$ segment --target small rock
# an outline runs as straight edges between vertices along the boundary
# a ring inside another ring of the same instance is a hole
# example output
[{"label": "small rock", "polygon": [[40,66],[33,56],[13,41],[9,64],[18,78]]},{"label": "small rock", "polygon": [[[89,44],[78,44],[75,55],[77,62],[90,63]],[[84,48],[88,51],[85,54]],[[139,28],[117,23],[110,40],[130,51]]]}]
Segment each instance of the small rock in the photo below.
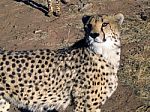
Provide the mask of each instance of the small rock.
[{"label": "small rock", "polygon": [[37,30],[32,33],[38,34],[36,33],[41,33],[43,31],[41,30]]}]

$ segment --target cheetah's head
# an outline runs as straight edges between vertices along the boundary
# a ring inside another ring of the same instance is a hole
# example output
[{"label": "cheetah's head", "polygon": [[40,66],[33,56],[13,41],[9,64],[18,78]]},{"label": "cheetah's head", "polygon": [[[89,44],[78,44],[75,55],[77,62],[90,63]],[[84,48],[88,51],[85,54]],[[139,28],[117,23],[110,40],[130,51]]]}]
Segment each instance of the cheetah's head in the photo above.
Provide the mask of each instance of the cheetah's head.
[{"label": "cheetah's head", "polygon": [[120,38],[120,33],[119,28],[122,23],[124,19],[124,18],[123,14],[119,13],[119,14],[113,16],[103,15],[98,15],[90,16],[85,23],[85,28],[86,34],[88,37],[89,44],[96,43],[102,43],[108,40],[108,39],[112,40],[116,41],[115,40]]},{"label": "cheetah's head", "polygon": [[119,64],[118,63],[120,59],[120,27],[124,19],[124,18],[123,14],[119,13],[119,14],[111,16],[105,15],[100,16],[100,15],[89,16],[86,20],[83,16],[83,22],[85,26],[86,37],[87,43],[92,51],[96,52],[95,53],[103,55],[104,58],[113,64],[113,65],[118,67]]}]

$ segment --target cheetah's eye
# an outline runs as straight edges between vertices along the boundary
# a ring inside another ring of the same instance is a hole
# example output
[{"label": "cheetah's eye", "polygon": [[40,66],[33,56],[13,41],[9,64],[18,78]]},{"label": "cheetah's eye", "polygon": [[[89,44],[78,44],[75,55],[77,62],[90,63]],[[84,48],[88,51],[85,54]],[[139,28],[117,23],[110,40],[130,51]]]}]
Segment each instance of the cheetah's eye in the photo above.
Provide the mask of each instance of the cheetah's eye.
[{"label": "cheetah's eye", "polygon": [[109,23],[104,23],[103,22],[102,27],[106,27]]}]

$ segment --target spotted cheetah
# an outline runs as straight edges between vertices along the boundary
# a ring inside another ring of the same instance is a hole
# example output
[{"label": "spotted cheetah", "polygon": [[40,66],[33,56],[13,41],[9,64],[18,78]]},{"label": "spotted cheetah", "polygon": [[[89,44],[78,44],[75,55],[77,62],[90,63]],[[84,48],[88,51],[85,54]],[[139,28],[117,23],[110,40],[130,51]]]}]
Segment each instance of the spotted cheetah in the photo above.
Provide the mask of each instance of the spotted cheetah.
[{"label": "spotted cheetah", "polygon": [[[119,14],[111,16],[109,15],[102,15],[84,16],[83,20],[85,32],[85,38],[71,47],[67,49],[63,50],[57,50],[53,51],[48,49],[35,50],[25,51],[6,51],[4,50],[0,52],[0,95],[4,98],[0,100],[0,105],[1,107],[2,101],[9,102],[15,105],[20,108],[25,108],[30,110],[34,112],[45,112],[54,109],[58,110],[63,107],[64,111],[68,105],[73,104],[74,106],[73,112],[101,112],[101,107],[106,101],[114,92],[116,89],[118,84],[117,71],[119,66],[120,56],[120,27],[124,19],[123,15],[119,13]],[[4,110],[0,107],[1,112],[7,112],[7,109]]]}]

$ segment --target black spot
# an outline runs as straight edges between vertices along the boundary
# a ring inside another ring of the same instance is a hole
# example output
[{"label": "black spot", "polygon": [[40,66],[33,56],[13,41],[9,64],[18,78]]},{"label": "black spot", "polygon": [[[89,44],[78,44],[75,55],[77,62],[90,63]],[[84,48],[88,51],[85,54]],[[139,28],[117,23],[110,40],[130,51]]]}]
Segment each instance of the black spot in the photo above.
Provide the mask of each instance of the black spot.
[{"label": "black spot", "polygon": [[34,68],[34,65],[31,65],[31,68]]},{"label": "black spot", "polygon": [[20,55],[19,58],[23,58],[23,55]]},{"label": "black spot", "polygon": [[10,97],[13,97],[13,94],[10,94]]},{"label": "black spot", "polygon": [[42,76],[40,74],[39,79],[42,79]]},{"label": "black spot", "polygon": [[13,59],[11,60],[14,62],[17,60]]},{"label": "black spot", "polygon": [[30,98],[32,101],[33,97],[33,96],[31,96]]},{"label": "black spot", "polygon": [[108,79],[105,81],[108,82]]},{"label": "black spot", "polygon": [[11,72],[11,68],[7,68],[8,73],[10,70]]},{"label": "black spot", "polygon": [[95,90],[95,94],[97,94],[98,90]]},{"label": "black spot", "polygon": [[22,64],[19,64],[19,68],[23,67],[22,66]]},{"label": "black spot", "polygon": [[31,92],[31,90],[27,90],[27,92]]},{"label": "black spot", "polygon": [[45,56],[42,56],[42,59],[45,59]]},{"label": "black spot", "polygon": [[51,62],[54,62],[54,59],[52,57]]},{"label": "black spot", "polygon": [[25,97],[22,99],[27,100],[29,100]]},{"label": "black spot", "polygon": [[89,78],[89,75],[86,75],[86,78]]},{"label": "black spot", "polygon": [[105,75],[104,71],[102,74],[103,75]]},{"label": "black spot", "polygon": [[8,59],[12,59],[12,56],[9,56]]},{"label": "black spot", "polygon": [[96,103],[93,103],[93,105],[98,105],[98,102],[94,102]]},{"label": "black spot", "polygon": [[89,99],[90,99],[90,96],[88,94],[86,98]]},{"label": "black spot", "polygon": [[48,61],[45,61],[45,65],[49,64],[48,63]]},{"label": "black spot", "polygon": [[42,73],[41,68],[40,70],[39,68],[38,73]]},{"label": "black spot", "polygon": [[94,90],[92,90],[91,93],[92,95],[94,92]]},{"label": "black spot", "polygon": [[41,50],[40,55],[43,55],[45,53],[42,51]]},{"label": "black spot", "polygon": [[17,65],[19,62],[20,64],[20,60],[16,60]]},{"label": "black spot", "polygon": [[34,76],[35,81],[37,78],[38,80],[37,76]]},{"label": "black spot", "polygon": [[33,75],[30,73],[28,73],[28,76],[31,77]]},{"label": "black spot", "polygon": [[13,68],[17,66],[16,65],[14,62],[12,65]]},{"label": "black spot", "polygon": [[31,57],[27,57],[27,60],[31,60]]},{"label": "black spot", "polygon": [[25,59],[21,59],[21,63],[25,63]]},{"label": "black spot", "polygon": [[21,77],[21,75],[22,74],[18,73],[18,77]]},{"label": "black spot", "polygon": [[93,69],[89,68],[89,72]]},{"label": "black spot", "polygon": [[54,80],[52,80],[52,84],[54,84]]},{"label": "black spot", "polygon": [[25,86],[21,83],[18,85],[21,87]]},{"label": "black spot", "polygon": [[101,66],[101,69],[104,69],[104,66]]},{"label": "black spot", "polygon": [[21,82],[22,80],[22,78],[19,78],[18,81]]},{"label": "black spot", "polygon": [[1,62],[0,64],[2,67],[3,63],[3,62]]},{"label": "black spot", "polygon": [[13,57],[18,58],[18,56],[16,55]]},{"label": "black spot", "polygon": [[19,68],[17,68],[17,72],[20,72],[22,70]]},{"label": "black spot", "polygon": [[36,65],[36,68],[39,68],[39,65]]},{"label": "black spot", "polygon": [[49,69],[46,69],[46,72],[49,72]]},{"label": "black spot", "polygon": [[36,58],[40,58],[40,56],[38,55],[36,55]]},{"label": "black spot", "polygon": [[9,76],[11,79],[15,77],[13,75],[9,75]]},{"label": "black spot", "polygon": [[28,67],[29,63],[25,63],[25,66]]},{"label": "black spot", "polygon": [[52,67],[52,64],[49,64],[49,67]]},{"label": "black spot", "polygon": [[3,67],[1,67],[0,69],[2,72],[3,68]]},{"label": "black spot", "polygon": [[38,91],[40,89],[37,87],[35,87],[35,90]]},{"label": "black spot", "polygon": [[11,80],[11,84],[12,82],[14,85],[15,81],[16,80]]},{"label": "black spot", "polygon": [[4,64],[9,65],[9,61],[5,61],[7,62]]},{"label": "black spot", "polygon": [[49,57],[45,58],[48,60],[51,58]]},{"label": "black spot", "polygon": [[87,107],[90,108],[91,107],[90,104],[87,104]]},{"label": "black spot", "polygon": [[32,69],[29,71],[32,73],[35,71]]},{"label": "black spot", "polygon": [[38,63],[42,63],[42,60],[39,60]]},{"label": "black spot", "polygon": [[110,73],[106,73],[106,76],[110,75],[108,74]]},{"label": "black spot", "polygon": [[44,68],[46,66],[43,64],[42,63],[41,68]]},{"label": "black spot", "polygon": [[2,87],[0,87],[0,91],[3,91],[5,89]]},{"label": "black spot", "polygon": [[35,60],[31,60],[31,63],[35,63]]},{"label": "black spot", "polygon": [[28,81],[26,80],[24,80],[25,85]]},{"label": "black spot", "polygon": [[29,84],[29,88],[32,88],[34,86],[30,85]]},{"label": "black spot", "polygon": [[15,75],[15,72],[12,72],[12,75]]}]

